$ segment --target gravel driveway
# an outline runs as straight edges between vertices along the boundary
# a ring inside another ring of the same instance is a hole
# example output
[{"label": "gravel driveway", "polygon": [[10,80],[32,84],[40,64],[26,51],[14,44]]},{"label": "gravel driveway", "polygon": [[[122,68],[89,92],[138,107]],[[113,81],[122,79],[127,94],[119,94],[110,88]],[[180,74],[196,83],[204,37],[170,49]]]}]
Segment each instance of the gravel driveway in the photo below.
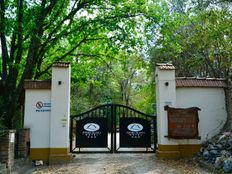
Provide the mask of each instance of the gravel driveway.
[{"label": "gravel driveway", "polygon": [[39,167],[29,173],[38,174],[46,174],[50,173],[61,174],[210,174],[206,169],[200,168],[196,162],[192,159],[172,160],[161,160],[156,158],[155,154],[131,154],[77,154],[75,159],[71,163],[60,165],[55,165],[49,166]]}]

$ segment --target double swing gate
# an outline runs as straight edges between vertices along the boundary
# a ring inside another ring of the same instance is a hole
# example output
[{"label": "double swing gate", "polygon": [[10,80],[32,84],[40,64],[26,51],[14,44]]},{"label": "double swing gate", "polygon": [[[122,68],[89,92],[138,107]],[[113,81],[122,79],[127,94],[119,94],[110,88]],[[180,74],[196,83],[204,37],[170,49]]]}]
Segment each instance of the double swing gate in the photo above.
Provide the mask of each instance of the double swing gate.
[{"label": "double swing gate", "polygon": [[156,117],[149,115],[143,113],[127,106],[122,105],[118,104],[107,104],[95,108],[81,114],[77,115],[71,117],[70,144],[70,149],[71,153],[78,153],[85,152],[83,153],[100,152],[118,153],[127,152],[155,152],[156,148],[157,137],[156,128]]}]

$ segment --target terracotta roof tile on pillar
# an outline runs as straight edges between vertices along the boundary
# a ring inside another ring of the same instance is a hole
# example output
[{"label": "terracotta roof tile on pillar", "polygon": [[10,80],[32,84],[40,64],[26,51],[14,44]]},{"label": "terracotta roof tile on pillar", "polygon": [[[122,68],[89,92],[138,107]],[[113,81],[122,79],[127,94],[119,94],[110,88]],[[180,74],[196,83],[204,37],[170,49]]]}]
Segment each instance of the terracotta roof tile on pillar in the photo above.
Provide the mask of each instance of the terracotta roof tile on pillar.
[{"label": "terracotta roof tile on pillar", "polygon": [[57,67],[60,68],[58,67],[63,68],[67,68],[71,65],[70,64],[69,62],[55,62],[53,65],[53,67]]},{"label": "terracotta roof tile on pillar", "polygon": [[164,63],[157,63],[156,66],[161,70],[175,70],[175,68],[172,64]]},{"label": "terracotta roof tile on pillar", "polygon": [[45,81],[37,80],[25,80],[24,83],[24,89],[51,89],[51,81],[49,80]]},{"label": "terracotta roof tile on pillar", "polygon": [[203,78],[187,77],[179,77],[177,78],[176,79],[176,86],[177,88],[186,87],[202,87],[219,88],[226,88],[227,86],[225,79],[209,78]]}]

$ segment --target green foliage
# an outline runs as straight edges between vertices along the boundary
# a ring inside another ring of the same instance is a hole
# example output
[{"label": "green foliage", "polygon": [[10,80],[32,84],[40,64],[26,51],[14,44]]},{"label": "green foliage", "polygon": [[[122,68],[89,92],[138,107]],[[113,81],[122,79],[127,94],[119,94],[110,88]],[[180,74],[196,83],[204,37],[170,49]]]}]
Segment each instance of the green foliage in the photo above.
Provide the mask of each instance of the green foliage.
[{"label": "green foliage", "polygon": [[150,88],[151,84],[150,79],[147,73],[148,66],[146,62],[140,56],[136,55],[129,54],[125,52],[122,52],[113,59],[105,59],[101,61],[87,60],[81,63],[74,66],[81,70],[79,71],[72,70],[75,75],[71,75],[73,76],[71,108],[72,114],[77,114],[89,110],[89,109],[102,104],[111,103],[118,103],[123,104],[134,107],[139,110],[143,111],[150,114],[154,114],[154,109],[150,106],[155,102],[154,97],[154,88]]},{"label": "green foliage", "polygon": [[153,66],[157,62],[172,62],[176,67],[178,76],[207,76],[228,78],[228,73],[231,68],[232,35],[230,2],[217,0],[209,1],[189,1],[163,0],[158,1],[136,0],[131,1],[121,0],[99,0],[95,1],[83,0],[49,0],[34,1],[24,0],[0,0],[0,40],[1,44],[0,59],[0,119],[5,127],[21,127],[21,107],[24,103],[23,83],[25,79],[51,79],[51,66],[56,61],[70,61],[72,66],[72,113],[81,112],[87,108],[100,104],[114,102],[133,106],[140,110],[145,110],[149,113],[154,113],[153,107],[154,99],[151,72],[147,72],[148,64],[145,58],[141,58],[141,53],[152,46],[150,50],[150,59]]},{"label": "green foliage", "polygon": [[156,113],[156,109],[155,100],[156,102],[155,95],[155,84],[148,81],[147,83],[143,83],[143,84],[138,91],[136,91],[132,99],[133,101],[132,100],[133,105],[132,106],[143,112],[151,115],[155,115]]},{"label": "green foliage", "polygon": [[206,4],[197,4],[195,7],[184,12],[179,10],[173,12],[165,16],[165,20],[162,21],[161,26],[156,28],[160,34],[156,41],[156,45],[150,50],[150,57],[153,64],[160,62],[172,62],[176,67],[177,76],[197,76],[227,78],[232,64],[231,52],[232,50],[232,22],[231,24],[232,16],[231,12],[226,4],[219,5],[210,6],[210,2]]},{"label": "green foliage", "polygon": [[[0,83],[1,95],[4,106],[0,106],[0,116],[3,120],[5,125],[10,128],[12,127],[14,118],[20,110],[20,105],[24,104],[23,84],[25,79],[49,79],[50,77],[52,64],[56,61],[68,61],[72,63],[73,70],[77,70],[72,73],[72,78],[75,82],[91,84],[99,89],[106,85],[98,79],[99,72],[106,72],[100,68],[104,68],[100,65],[104,62],[110,66],[110,59],[112,59],[121,52],[140,52],[147,34],[144,35],[140,33],[146,33],[149,26],[153,20],[156,4],[143,0],[129,1],[123,0],[117,1],[111,0],[107,1],[103,0],[92,1],[86,0],[54,0],[48,1],[44,0],[38,1],[20,0],[16,1],[12,0],[1,0],[0,3],[1,8],[0,13],[0,39],[1,43],[0,66]],[[97,78],[92,79],[93,75]],[[92,97],[97,98],[94,94]]]}]

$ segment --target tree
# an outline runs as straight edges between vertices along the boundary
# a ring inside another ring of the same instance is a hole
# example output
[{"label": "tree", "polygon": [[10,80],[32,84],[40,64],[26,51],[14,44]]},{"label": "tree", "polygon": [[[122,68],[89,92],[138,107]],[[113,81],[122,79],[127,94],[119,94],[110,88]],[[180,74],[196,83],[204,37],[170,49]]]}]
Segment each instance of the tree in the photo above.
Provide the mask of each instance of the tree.
[{"label": "tree", "polygon": [[117,66],[113,66],[113,77],[117,87],[118,88],[119,98],[120,103],[125,104],[123,105],[131,106],[133,105],[132,100],[132,96],[134,91],[138,84],[139,85],[140,85],[138,81],[136,83],[136,81],[140,74],[146,75],[147,74],[141,72],[146,69],[146,65],[144,61],[141,56],[134,54],[135,55],[132,54],[128,55],[124,53],[122,53],[117,56],[122,60],[115,65]]},{"label": "tree", "polygon": [[49,78],[50,69],[53,62],[62,60],[69,61],[75,66],[75,61],[80,61],[79,57],[92,57],[93,59],[103,57],[109,57],[116,54],[120,50],[137,50],[144,39],[141,39],[142,35],[136,32],[147,28],[141,26],[145,25],[144,23],[152,20],[154,9],[154,4],[145,0],[125,1],[127,0],[94,0],[43,0],[39,1],[33,0],[0,0],[0,42],[1,40],[0,64],[1,68],[0,73],[0,116],[3,121],[5,126],[9,128],[13,128],[13,119],[20,107],[24,103],[23,84],[25,79],[40,79]]},{"label": "tree", "polygon": [[74,71],[77,76],[73,76],[71,108],[73,114],[80,113],[89,110],[89,108],[95,107],[101,104],[112,103],[117,103],[127,105],[150,114],[154,114],[154,109],[151,104],[155,102],[154,95],[154,84],[151,84],[151,78],[149,78],[149,74],[147,73],[148,65],[141,56],[134,54],[123,52],[115,56],[115,58],[108,61],[95,61],[88,58],[77,67],[74,67],[81,70],[79,71]]},{"label": "tree", "polygon": [[101,104],[111,103],[115,100],[116,92],[114,85],[112,83],[112,66],[116,66],[115,61],[117,59],[111,59],[108,61],[101,57],[101,59],[97,61],[91,58],[85,57],[82,61],[77,64],[72,69],[73,74],[72,77],[71,110],[72,114],[77,114],[88,110]]},{"label": "tree", "polygon": [[197,4],[194,9],[190,9],[184,13],[171,13],[161,25],[159,29],[161,36],[157,39],[156,44],[150,51],[150,55],[153,63],[158,62],[172,62],[176,67],[177,76],[199,76],[210,77],[225,78],[229,79],[229,71],[231,71],[232,60],[231,56],[232,50],[231,41],[232,28],[231,23],[232,15],[228,4],[222,4],[216,5],[214,1],[214,6],[209,3]]}]

